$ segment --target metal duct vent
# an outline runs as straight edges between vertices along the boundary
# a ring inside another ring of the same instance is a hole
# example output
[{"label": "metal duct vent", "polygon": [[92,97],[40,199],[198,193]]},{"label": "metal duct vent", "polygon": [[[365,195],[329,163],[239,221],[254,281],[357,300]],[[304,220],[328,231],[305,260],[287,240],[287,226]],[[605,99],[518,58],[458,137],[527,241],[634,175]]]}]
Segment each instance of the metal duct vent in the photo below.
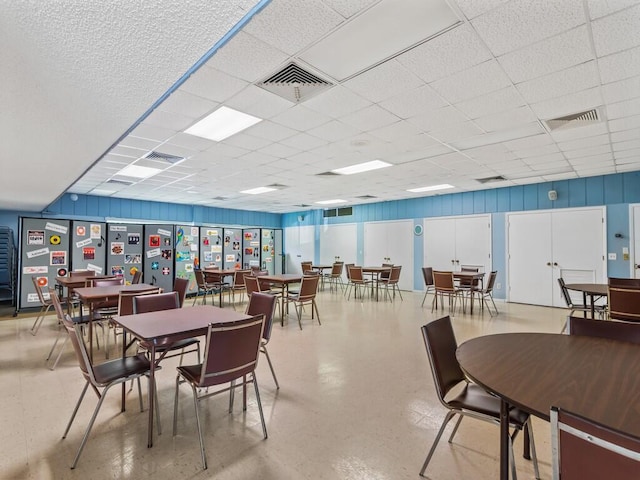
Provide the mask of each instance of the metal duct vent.
[{"label": "metal duct vent", "polygon": [[496,176],[488,177],[477,179],[476,180],[476,181],[482,184],[496,182],[504,181],[508,180],[503,176],[500,175]]},{"label": "metal duct vent", "polygon": [[110,179],[104,183],[111,184],[121,185],[128,186],[132,185],[137,182],[124,180],[114,179]]},{"label": "metal duct vent", "polygon": [[332,87],[332,83],[321,78],[305,70],[295,63],[291,63],[263,81],[257,83],[258,86],[290,101],[298,103],[308,99],[322,91]]},{"label": "metal duct vent", "polygon": [[545,128],[550,132],[562,129],[572,128],[590,125],[602,122],[601,115],[600,116],[598,109],[592,109],[590,110],[581,112],[553,119],[543,121]]},{"label": "metal duct vent", "polygon": [[184,157],[163,153],[156,151],[152,151],[147,155],[143,158],[154,160],[163,161],[173,165],[185,160]]}]

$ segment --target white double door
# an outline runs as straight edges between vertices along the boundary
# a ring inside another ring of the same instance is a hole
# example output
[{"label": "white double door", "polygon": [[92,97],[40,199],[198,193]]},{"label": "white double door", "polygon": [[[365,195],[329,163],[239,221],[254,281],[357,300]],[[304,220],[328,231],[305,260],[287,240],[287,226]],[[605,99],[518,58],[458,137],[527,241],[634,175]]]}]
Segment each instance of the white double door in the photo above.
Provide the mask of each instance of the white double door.
[{"label": "white double door", "polygon": [[435,270],[450,271],[459,271],[462,266],[477,267],[480,272],[490,272],[492,267],[491,254],[491,215],[475,215],[473,216],[430,218],[424,218],[424,265],[431,267]]},{"label": "white double door", "polygon": [[506,214],[507,230],[508,300],[514,302],[548,306],[564,306],[558,281],[561,276],[567,283],[597,283],[606,282],[606,236],[605,211],[603,207]]},{"label": "white double door", "polygon": [[295,274],[299,274],[302,272],[301,265],[301,261],[314,261],[315,243],[315,226],[295,226],[293,227],[288,227],[284,229],[284,237],[286,257],[286,273]]},{"label": "white double door", "polygon": [[370,222],[364,224],[364,266],[379,266],[383,263],[389,263],[402,266],[401,275],[398,285],[401,290],[413,290],[414,262],[414,246],[413,221],[393,221],[391,222]]}]

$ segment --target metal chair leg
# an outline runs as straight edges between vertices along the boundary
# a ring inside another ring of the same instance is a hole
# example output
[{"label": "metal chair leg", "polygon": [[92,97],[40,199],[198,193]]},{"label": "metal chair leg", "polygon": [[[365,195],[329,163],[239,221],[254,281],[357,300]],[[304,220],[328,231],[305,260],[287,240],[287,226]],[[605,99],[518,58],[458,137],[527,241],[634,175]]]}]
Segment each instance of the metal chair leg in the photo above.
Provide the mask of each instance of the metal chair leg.
[{"label": "metal chair leg", "polygon": [[451,419],[455,416],[456,412],[448,411],[438,432],[430,450],[420,471],[420,476],[424,476],[424,473],[434,453],[437,446],[446,426]]},{"label": "metal chair leg", "polygon": [[267,359],[274,381],[276,385],[277,389],[279,389],[279,383],[276,376],[270,357],[266,348],[266,344],[261,347],[261,350],[265,355]]}]

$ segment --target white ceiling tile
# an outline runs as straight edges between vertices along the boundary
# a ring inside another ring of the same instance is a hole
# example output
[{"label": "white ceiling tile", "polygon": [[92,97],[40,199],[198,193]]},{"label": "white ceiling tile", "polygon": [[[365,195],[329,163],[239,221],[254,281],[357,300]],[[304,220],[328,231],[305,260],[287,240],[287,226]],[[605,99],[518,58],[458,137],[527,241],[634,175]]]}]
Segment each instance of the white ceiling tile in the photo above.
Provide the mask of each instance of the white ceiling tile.
[{"label": "white ceiling tile", "polygon": [[554,143],[550,144],[531,148],[514,150],[514,153],[521,158],[536,157],[543,155],[553,154],[559,152],[558,146]]},{"label": "white ceiling tile", "polygon": [[609,143],[609,136],[605,134],[606,135],[600,135],[562,142],[558,142],[558,146],[561,151],[568,151],[601,145]]},{"label": "white ceiling tile", "polygon": [[251,85],[241,91],[225,103],[227,106],[262,119],[269,119],[276,115],[285,111],[292,107],[294,103],[284,98],[274,94],[256,86]]},{"label": "white ceiling tile", "polygon": [[314,43],[338,25],[344,21],[343,17],[324,3],[317,1],[301,2],[297,0],[273,0],[244,27],[245,31],[286,53],[292,55]]},{"label": "white ceiling tile", "polygon": [[377,2],[379,0],[322,0],[341,15],[346,18],[348,18],[366,8],[367,8]]},{"label": "white ceiling tile", "polygon": [[607,84],[602,86],[603,97],[606,103],[612,103],[633,98],[640,96],[640,75],[623,80]]},{"label": "white ceiling tile", "polygon": [[421,131],[416,127],[410,123],[405,121],[400,121],[371,131],[368,133],[387,142],[394,142],[404,137],[411,137],[420,135]]},{"label": "white ceiling tile", "polygon": [[119,145],[128,147],[132,148],[143,149],[150,151],[157,147],[160,143],[158,141],[127,135],[119,144]]},{"label": "white ceiling tile", "polygon": [[606,122],[584,126],[577,128],[573,128],[556,130],[550,133],[551,137],[558,142],[567,141],[575,139],[595,136],[608,133]]},{"label": "white ceiling tile", "polygon": [[285,158],[298,153],[298,150],[278,143],[274,143],[261,149],[261,152],[265,154],[277,157]]},{"label": "white ceiling tile", "polygon": [[387,160],[395,164],[407,163],[436,157],[447,154],[454,153],[454,151],[446,146],[441,144],[437,144],[419,149],[411,150],[387,157]]},{"label": "white ceiling tile", "polygon": [[517,91],[512,85],[494,92],[455,104],[458,109],[473,119],[525,105],[524,101]]},{"label": "white ceiling tile", "polygon": [[506,148],[513,151],[520,151],[543,146],[548,145],[554,143],[554,140],[547,133],[531,136],[525,138],[508,141],[503,143]]},{"label": "white ceiling tile", "polygon": [[498,64],[492,60],[483,63],[443,79],[431,83],[432,87],[446,99],[451,103],[455,103],[495,91],[510,85],[510,82]]},{"label": "white ceiling tile", "polygon": [[592,60],[594,57],[590,47],[587,27],[582,26],[557,36],[499,57],[498,61],[514,83],[518,83],[535,78]]},{"label": "white ceiling tile", "polygon": [[132,159],[138,158],[145,154],[148,150],[144,149],[127,147],[122,145],[118,145],[108,152],[112,155],[115,155],[123,157],[134,158]]},{"label": "white ceiling tile", "polygon": [[626,130],[633,129],[640,127],[640,115],[629,117],[611,120],[608,122],[610,131],[614,132]]},{"label": "white ceiling tile", "polygon": [[249,134],[245,132],[241,132],[230,137],[224,140],[225,144],[238,147],[249,150],[256,150],[264,147],[274,142],[270,140],[265,138],[256,137]]},{"label": "white ceiling tile", "polygon": [[[205,150],[211,147],[215,142],[204,138],[191,135],[181,132],[180,132],[168,139],[166,143],[186,148],[195,151],[200,151]],[[159,146],[158,149],[162,150],[162,146]]]},{"label": "white ceiling tile", "polygon": [[599,19],[592,22],[592,29],[594,42],[597,54],[600,57],[633,47],[640,45],[640,4],[636,6],[608,16]]},{"label": "white ceiling tile", "polygon": [[297,134],[282,140],[278,143],[288,146],[302,150],[311,150],[320,146],[328,143],[328,141],[305,133],[297,133]]},{"label": "white ceiling tile", "polygon": [[543,100],[558,97],[578,91],[594,87],[599,85],[599,75],[596,63],[595,61],[591,61],[541,77],[528,81],[517,84],[517,88],[528,103],[534,103]]},{"label": "white ceiling tile", "polygon": [[600,154],[611,154],[611,147],[608,145],[599,145],[601,146],[590,147],[585,149],[581,149],[569,151],[564,153],[568,159],[579,158],[585,156],[595,155]]},{"label": "white ceiling tile", "polygon": [[547,175],[544,175],[544,180],[548,182],[551,181],[557,181],[575,178],[579,177],[578,176],[576,172],[566,172],[568,173],[563,173]]},{"label": "white ceiling tile", "polygon": [[523,158],[523,162],[528,165],[531,166],[543,164],[555,163],[556,162],[564,164],[567,160],[563,154],[559,152],[554,153],[537,156],[528,156]]},{"label": "white ceiling tile", "polygon": [[359,95],[375,103],[384,100],[408,90],[412,90],[424,84],[418,77],[413,74],[395,59],[391,59],[362,73],[343,83],[342,85]]},{"label": "white ceiling tile", "polygon": [[542,101],[531,105],[532,110],[542,119],[546,120],[564,116],[588,110],[602,105],[602,100],[599,88],[592,88],[561,97]]},{"label": "white ceiling tile", "polygon": [[195,122],[194,118],[181,115],[181,114],[172,113],[159,110],[155,110],[145,119],[145,123],[151,125],[160,126],[160,127],[173,129],[177,131],[182,131],[190,126]]},{"label": "white ceiling tile", "polygon": [[474,120],[478,126],[488,132],[500,130],[523,124],[527,124],[536,121],[537,117],[533,113],[529,107],[519,107],[519,108],[498,113],[483,117],[480,117]]},{"label": "white ceiling tile", "polygon": [[498,56],[552,36],[556,35],[569,29],[585,23],[585,19],[582,0],[567,0],[548,2],[544,1],[514,0],[473,20],[472,23],[493,53]]},{"label": "white ceiling tile", "polygon": [[445,107],[413,117],[408,120],[407,121],[423,131],[428,132],[437,129],[442,129],[453,125],[460,124],[467,121],[466,116],[453,106],[445,106]]},{"label": "white ceiling tile", "polygon": [[371,130],[400,121],[399,118],[378,106],[376,105],[372,105],[356,112],[343,116],[341,120],[346,123],[362,130],[365,131]]},{"label": "white ceiling tile", "polygon": [[473,18],[489,11],[505,3],[508,0],[455,0],[455,2],[464,14],[469,19]]},{"label": "white ceiling tile", "polygon": [[245,81],[204,65],[189,78],[189,81],[184,83],[180,88],[181,90],[213,101],[222,103],[226,101],[249,84]]},{"label": "white ceiling tile", "polygon": [[614,155],[610,153],[604,153],[599,154],[586,156],[569,159],[570,164],[574,166],[578,166],[582,167],[586,165],[608,165],[613,164]]},{"label": "white ceiling tile", "polygon": [[332,142],[338,141],[361,133],[361,130],[336,120],[332,120],[324,124],[309,130],[308,133],[322,139]]},{"label": "white ceiling tile", "polygon": [[633,149],[631,150],[627,150],[619,152],[615,152],[613,156],[618,164],[623,163],[627,163],[630,161],[640,161],[640,149]]},{"label": "white ceiling tile", "polygon": [[608,119],[614,119],[626,117],[640,114],[640,97],[636,97],[638,98],[628,100],[623,102],[613,103],[609,104],[606,109],[606,115]]},{"label": "white ceiling tile", "polygon": [[321,93],[305,102],[305,107],[324,114],[331,117],[338,118],[361,109],[369,105],[370,102],[351,91],[341,86],[336,86]]},{"label": "white ceiling tile", "polygon": [[613,147],[614,152],[618,152],[631,150],[640,149],[640,140],[630,140],[632,141],[621,142],[614,144]]},{"label": "white ceiling tile", "polygon": [[545,174],[545,175],[557,173],[563,173],[567,170],[571,170],[570,164],[565,160],[556,160],[551,162],[545,163],[536,163],[530,165],[531,169],[538,174]]},{"label": "white ceiling tile", "polygon": [[417,151],[423,151],[423,149],[441,145],[437,141],[427,134],[416,134],[418,135],[406,136],[393,140],[393,146],[397,148],[398,152]]},{"label": "white ceiling tile", "polygon": [[240,30],[231,40],[215,53],[207,65],[251,83],[261,81],[274,73],[274,66],[280,66],[287,60],[288,55],[282,51]]},{"label": "white ceiling tile", "polygon": [[162,142],[173,136],[177,131],[177,130],[164,127],[154,126],[147,123],[143,122],[134,129],[130,134],[134,136],[154,140],[160,142]]},{"label": "white ceiling tile", "polygon": [[468,24],[462,24],[398,56],[397,60],[408,69],[426,82],[431,82],[448,76],[493,58],[491,54],[480,40],[478,36]]},{"label": "white ceiling tile", "polygon": [[211,154],[216,155],[221,157],[236,158],[244,155],[250,151],[247,149],[231,145],[223,142],[220,142],[215,144],[206,151]]},{"label": "white ceiling tile", "polygon": [[198,119],[204,116],[219,106],[219,103],[188,93],[185,91],[177,90],[170,95],[157,109],[171,113],[183,115],[194,119]]},{"label": "white ceiling tile", "polygon": [[277,123],[299,131],[304,131],[316,127],[329,121],[331,118],[315,111],[311,110],[305,106],[297,105],[271,118],[272,121]]},{"label": "white ceiling tile", "polygon": [[631,129],[627,130],[612,132],[610,136],[612,142],[618,142],[640,138],[640,128]]},{"label": "white ceiling tile", "polygon": [[599,59],[599,65],[602,83],[605,84],[640,75],[640,47],[636,47],[631,49],[603,57]]},{"label": "white ceiling tile", "polygon": [[483,134],[485,132],[472,121],[469,121],[438,129],[433,130],[428,133],[434,138],[445,143],[451,143],[471,137]]},{"label": "white ceiling tile", "polygon": [[298,131],[273,122],[266,120],[254,125],[245,131],[247,134],[273,142],[277,142],[299,133]]},{"label": "white ceiling tile", "polygon": [[617,11],[637,3],[637,0],[587,0],[587,3],[591,18],[593,19],[601,17]]},{"label": "white ceiling tile", "polygon": [[416,89],[406,91],[398,95],[380,103],[381,106],[399,117],[404,119],[423,114],[427,111],[436,109],[444,106],[448,103],[428,85],[424,85]]}]

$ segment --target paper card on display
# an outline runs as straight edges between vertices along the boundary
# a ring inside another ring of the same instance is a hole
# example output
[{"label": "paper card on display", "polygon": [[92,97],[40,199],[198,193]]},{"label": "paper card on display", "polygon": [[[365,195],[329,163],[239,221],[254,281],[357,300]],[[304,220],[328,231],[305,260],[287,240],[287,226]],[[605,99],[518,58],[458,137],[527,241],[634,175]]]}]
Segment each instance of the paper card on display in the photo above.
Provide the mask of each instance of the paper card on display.
[{"label": "paper card on display", "polygon": [[95,239],[100,239],[102,235],[101,232],[101,225],[99,224],[91,224],[90,227],[90,238]]},{"label": "paper card on display", "polygon": [[49,254],[49,252],[50,252],[48,247],[47,247],[35,250],[26,252],[27,258],[32,258],[40,256]]},{"label": "paper card on display", "polygon": [[158,234],[166,236],[170,236],[172,235],[170,231],[162,229],[159,228],[157,231]]},{"label": "paper card on display", "polygon": [[[28,303],[32,303],[39,302],[39,297],[37,293],[29,293],[27,296],[27,301]],[[46,297],[44,298],[48,298],[48,292],[44,292],[43,291],[43,296],[45,296],[44,294],[46,293]]]},{"label": "paper card on display", "polygon": [[28,267],[23,267],[23,275],[38,274],[44,274],[48,273],[48,266],[30,266]]},{"label": "paper card on display", "polygon": [[44,230],[28,230],[27,235],[27,244],[30,245],[44,245],[44,241],[45,237]]},{"label": "paper card on display", "polygon": [[222,251],[222,245],[212,245],[211,247],[211,251],[217,253],[221,253]]},{"label": "paper card on display", "polygon": [[199,235],[199,228],[197,227],[191,227],[191,236],[196,237],[200,236]]},{"label": "paper card on display", "polygon": [[67,261],[66,262],[67,252],[65,251],[54,251],[50,252],[50,266],[66,265]]},{"label": "paper card on display", "polygon": [[118,231],[120,232],[127,231],[127,227],[125,226],[111,225],[110,227],[110,231]]},{"label": "paper card on display", "polygon": [[230,255],[226,255],[225,260],[227,262],[234,262],[235,260],[235,255],[233,254],[228,254]]},{"label": "paper card on display", "polygon": [[102,267],[89,263],[88,263],[86,268],[88,270],[96,272],[98,274],[102,274],[102,270],[103,271]]},{"label": "paper card on display", "polygon": [[81,248],[85,246],[89,245],[92,243],[92,239],[91,238],[87,238],[89,239],[86,239],[76,242],[76,246],[77,248]]},{"label": "paper card on display", "polygon": [[197,252],[198,250],[198,245],[196,244],[191,244],[191,251]]},{"label": "paper card on display", "polygon": [[155,248],[157,249],[152,249],[147,251],[146,254],[147,254],[147,258],[152,258],[157,257],[161,255],[161,249],[159,248]]},{"label": "paper card on display", "polygon": [[62,234],[66,234],[67,232],[67,227],[57,224],[51,222],[47,222],[44,229],[56,232]]}]

